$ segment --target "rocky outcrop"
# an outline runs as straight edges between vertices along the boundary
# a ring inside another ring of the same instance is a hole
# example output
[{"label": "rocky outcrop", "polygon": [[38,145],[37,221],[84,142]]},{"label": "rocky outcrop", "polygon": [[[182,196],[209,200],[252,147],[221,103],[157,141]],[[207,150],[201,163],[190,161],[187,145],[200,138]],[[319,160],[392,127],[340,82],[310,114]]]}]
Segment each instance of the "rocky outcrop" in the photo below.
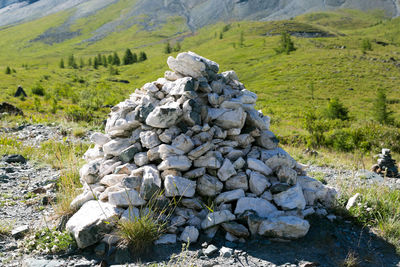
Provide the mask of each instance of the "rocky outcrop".
[{"label": "rocky outcrop", "polygon": [[[96,145],[85,157],[88,162],[80,170],[81,180],[85,191],[73,201],[74,208],[81,207],[67,224],[67,229],[73,234],[81,248],[91,245],[98,241],[102,233],[109,231],[121,213],[124,220],[131,220],[140,214],[139,209],[146,210],[147,203],[155,192],[163,192],[163,202],[178,201],[178,205],[170,218],[167,233],[156,244],[167,243],[177,240],[195,242],[201,234],[214,235],[217,230],[225,231],[227,240],[237,240],[247,238],[250,234],[292,239],[304,236],[309,228],[309,223],[303,218],[317,205],[332,205],[336,191],[309,177],[298,175],[304,173],[294,159],[278,145],[277,138],[269,129],[269,118],[253,108],[258,96],[246,89],[233,71],[218,73],[219,65],[190,51],[168,59],[168,64],[172,71],[167,71],[165,76],[136,90],[129,98],[113,107],[107,121],[105,134],[95,132],[90,138]],[[102,213],[102,208],[108,212]]]}]

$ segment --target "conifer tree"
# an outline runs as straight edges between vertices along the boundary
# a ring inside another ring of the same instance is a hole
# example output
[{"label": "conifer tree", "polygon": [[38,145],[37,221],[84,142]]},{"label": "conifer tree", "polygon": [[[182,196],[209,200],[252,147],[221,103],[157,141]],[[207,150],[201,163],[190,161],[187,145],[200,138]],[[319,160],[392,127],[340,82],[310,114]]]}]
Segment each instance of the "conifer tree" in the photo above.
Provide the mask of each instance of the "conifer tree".
[{"label": "conifer tree", "polygon": [[98,63],[98,58],[96,57],[94,57],[93,64],[94,69],[98,69],[99,61]]},{"label": "conifer tree", "polygon": [[85,65],[84,60],[81,56],[80,61],[80,68],[83,68]]},{"label": "conifer tree", "polygon": [[140,62],[143,61],[147,60],[147,56],[145,52],[141,51],[139,55],[139,60]]},{"label": "conifer tree", "polygon": [[164,49],[164,53],[166,54],[170,54],[172,51],[172,50],[171,46],[169,42],[167,42]]},{"label": "conifer tree", "polygon": [[373,106],[374,116],[374,117],[379,123],[386,124],[392,124],[394,121],[391,115],[392,115],[393,112],[389,110],[387,102],[387,99],[386,94],[384,90],[380,89],[381,90],[378,90],[376,99]]},{"label": "conifer tree", "polygon": [[292,40],[291,39],[290,34],[286,32],[281,33],[281,37],[280,42],[278,47],[274,49],[277,54],[281,54],[283,53],[287,54],[291,54],[289,53],[296,50],[296,49]]},{"label": "conifer tree", "polygon": [[133,63],[139,62],[138,61],[138,57],[136,53],[133,53],[133,57],[132,55],[133,59]]},{"label": "conifer tree", "polygon": [[112,55],[108,55],[107,60],[109,65],[110,63],[112,66],[113,62],[113,56]]},{"label": "conifer tree", "polygon": [[98,65],[102,65],[103,64],[102,59],[102,57],[100,53],[97,55],[97,59]]},{"label": "conifer tree", "polygon": [[64,61],[62,57],[59,64],[60,69],[61,68],[65,68]]},{"label": "conifer tree", "polygon": [[5,72],[5,74],[11,74],[11,70],[9,66],[7,66]]},{"label": "conifer tree", "polygon": [[127,48],[124,55],[123,59],[123,63],[124,65],[128,65],[133,63],[133,55],[130,49],[128,48]]},{"label": "conifer tree", "polygon": [[102,57],[102,65],[105,67],[109,66],[108,65],[107,58],[104,54]]},{"label": "conifer tree", "polygon": [[121,64],[120,58],[119,57],[116,51],[115,53],[114,51],[113,56],[113,63],[111,64],[118,66]]},{"label": "conifer tree", "polygon": [[88,66],[91,66],[92,64],[92,59],[90,57],[88,61]]}]

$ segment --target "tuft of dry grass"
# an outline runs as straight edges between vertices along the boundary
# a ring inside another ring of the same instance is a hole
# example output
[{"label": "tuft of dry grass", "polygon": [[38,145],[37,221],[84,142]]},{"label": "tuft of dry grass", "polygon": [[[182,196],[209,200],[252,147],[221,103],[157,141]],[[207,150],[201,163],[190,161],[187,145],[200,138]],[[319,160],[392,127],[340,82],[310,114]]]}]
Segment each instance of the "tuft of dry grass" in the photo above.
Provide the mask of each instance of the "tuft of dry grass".
[{"label": "tuft of dry grass", "polygon": [[360,261],[358,257],[357,256],[354,251],[349,251],[345,259],[341,265],[343,267],[359,267]]}]

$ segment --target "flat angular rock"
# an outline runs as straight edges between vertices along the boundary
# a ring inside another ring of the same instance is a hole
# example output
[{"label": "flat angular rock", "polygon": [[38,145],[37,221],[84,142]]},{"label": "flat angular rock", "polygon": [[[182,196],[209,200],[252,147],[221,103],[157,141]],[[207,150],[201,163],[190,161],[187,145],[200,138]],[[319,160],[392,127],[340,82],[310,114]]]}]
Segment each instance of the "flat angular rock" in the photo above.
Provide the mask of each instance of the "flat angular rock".
[{"label": "flat angular rock", "polygon": [[175,244],[177,239],[177,238],[176,234],[163,234],[159,239],[154,242],[155,245],[160,245],[171,244]]},{"label": "flat angular rock", "polygon": [[209,213],[206,218],[202,221],[201,225],[202,229],[207,229],[225,222],[232,221],[236,219],[235,215],[233,215],[230,211],[226,210],[221,210],[223,211],[212,212],[214,213]]},{"label": "flat angular rock", "polygon": [[66,225],[66,230],[70,232],[74,237],[76,241],[79,248],[85,248],[96,243],[102,239],[103,234],[109,232],[112,227],[113,223],[119,216],[123,211],[123,209],[118,208],[108,203],[104,203],[99,201],[92,200],[85,203],[69,220]]},{"label": "flat angular rock", "polygon": [[185,171],[189,170],[192,164],[191,160],[189,160],[187,156],[182,155],[180,156],[170,156],[168,157],[160,163],[157,168],[160,170],[164,170],[173,169],[181,171]]},{"label": "flat angular rock", "polygon": [[267,218],[272,215],[277,211],[277,208],[267,200],[259,198],[243,197],[238,200],[234,214],[240,214],[248,210],[251,210],[256,212],[258,216],[263,218]]},{"label": "flat angular rock", "polygon": [[250,173],[249,185],[251,192],[257,195],[261,195],[265,190],[265,189],[271,185],[267,178],[267,177],[258,172],[254,171]]},{"label": "flat angular rock", "polygon": [[216,204],[225,203],[227,203],[245,197],[245,194],[243,189],[235,189],[237,190],[228,191],[221,193],[217,196],[215,200]]},{"label": "flat angular rock", "polygon": [[108,203],[118,207],[139,206],[145,205],[146,201],[142,199],[137,191],[133,189],[121,189],[121,190],[114,192],[110,192],[108,195]]},{"label": "flat angular rock", "polygon": [[180,196],[189,197],[193,197],[195,193],[196,186],[196,182],[182,177],[167,175],[164,182],[165,191],[165,195],[168,197]]},{"label": "flat angular rock", "polygon": [[221,153],[216,151],[210,151],[205,154],[205,155],[200,157],[197,159],[195,159],[193,163],[194,167],[203,167],[213,169],[219,169],[221,166],[223,159]]},{"label": "flat angular rock", "polygon": [[248,237],[250,234],[248,230],[244,225],[234,222],[226,222],[228,223],[223,223],[221,224],[223,229],[228,232],[237,237]]},{"label": "flat angular rock", "polygon": [[245,165],[246,164],[245,160],[241,157],[239,157],[233,164],[234,168],[237,170],[242,169]]},{"label": "flat angular rock", "polygon": [[202,167],[203,168],[199,168],[193,169],[183,174],[185,175],[182,175],[186,178],[193,179],[203,176],[206,172],[206,168]]},{"label": "flat angular rock", "polygon": [[248,182],[247,175],[243,172],[241,172],[234,176],[233,176],[226,181],[225,184],[226,189],[229,190],[242,189],[245,191],[249,190],[248,189]]},{"label": "flat angular rock", "polygon": [[237,173],[233,165],[229,159],[225,159],[221,167],[218,171],[217,173],[218,177],[221,181],[224,181],[228,180],[231,176],[238,174]]},{"label": "flat angular rock", "polygon": [[123,174],[110,174],[105,176],[100,180],[100,184],[102,184],[111,187],[109,186],[113,186],[121,182],[123,178],[127,177],[129,175]]},{"label": "flat angular rock", "polygon": [[188,157],[193,160],[198,158],[210,150],[214,147],[212,143],[211,142],[207,142],[201,145],[189,152]]},{"label": "flat angular rock", "polygon": [[90,141],[100,146],[102,146],[112,140],[107,136],[106,135],[101,133],[95,132],[90,137]]},{"label": "flat angular rock", "polygon": [[223,187],[223,184],[215,177],[205,174],[205,175],[199,178],[197,182],[197,190],[200,195],[205,196],[213,197],[220,193]]},{"label": "flat angular rock", "polygon": [[302,210],[304,209],[306,205],[306,201],[304,197],[303,192],[300,186],[298,185],[289,189],[278,194],[273,195],[273,199],[275,203],[283,209],[286,210],[297,209]]},{"label": "flat angular rock", "polygon": [[281,216],[262,221],[260,225],[258,230],[258,234],[263,236],[270,237],[275,237],[287,239],[295,239],[303,237],[306,235],[309,229],[310,225],[307,221],[302,219],[295,216]]},{"label": "flat angular rock", "polygon": [[116,138],[118,139],[114,139],[103,145],[104,154],[109,155],[115,156],[119,156],[123,150],[131,146],[132,144],[130,140],[128,139],[120,138]]},{"label": "flat angular rock", "polygon": [[163,144],[159,146],[159,150],[158,151],[160,155],[160,158],[164,160],[168,157],[171,156],[177,156],[182,155],[185,153],[184,151],[177,148],[171,145],[170,145]]},{"label": "flat angular rock", "polygon": [[182,242],[192,243],[196,243],[199,236],[199,232],[197,228],[193,226],[186,226],[179,238]]},{"label": "flat angular rock", "polygon": [[267,176],[271,174],[272,172],[271,168],[270,168],[260,160],[252,158],[248,158],[247,161],[248,168],[252,170],[256,171],[263,174]]}]

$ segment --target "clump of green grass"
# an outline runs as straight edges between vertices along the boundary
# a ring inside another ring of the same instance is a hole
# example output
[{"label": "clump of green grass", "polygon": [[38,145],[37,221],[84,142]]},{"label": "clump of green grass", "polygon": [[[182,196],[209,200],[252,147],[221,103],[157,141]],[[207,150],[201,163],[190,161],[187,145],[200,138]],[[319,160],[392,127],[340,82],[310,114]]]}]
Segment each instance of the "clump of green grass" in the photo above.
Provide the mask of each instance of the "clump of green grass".
[{"label": "clump of green grass", "polygon": [[348,212],[352,217],[355,222],[365,226],[371,227],[377,234],[395,246],[398,252],[400,252],[400,191],[391,189],[387,187],[375,185],[377,186],[365,186],[354,189],[350,188],[343,188],[343,196],[339,201],[343,207],[347,203],[348,199],[356,193],[360,193],[361,197],[358,205],[351,208]]},{"label": "clump of green grass", "polygon": [[312,177],[317,180],[326,185],[327,183],[327,181],[326,181],[324,173],[320,172],[310,172],[307,174],[311,177]]},{"label": "clump of green grass", "polygon": [[2,236],[6,236],[10,235],[13,227],[14,222],[9,220],[0,220],[0,239]]},{"label": "clump of green grass", "polygon": [[30,253],[39,253],[54,254],[64,252],[68,250],[69,248],[76,247],[75,239],[66,231],[61,232],[55,229],[45,228],[32,234],[25,238],[23,244],[25,252]]},{"label": "clump of green grass", "polygon": [[148,254],[150,252],[154,242],[165,232],[168,222],[168,220],[171,216],[178,202],[173,202],[163,203],[163,200],[159,201],[162,194],[160,191],[156,191],[148,201],[146,205],[142,207],[139,213],[139,217],[133,216],[128,220],[120,220],[117,224],[119,236],[123,239],[120,244],[122,246],[126,246],[133,252],[135,256],[144,255]]},{"label": "clump of green grass", "polygon": [[343,267],[358,267],[360,263],[359,259],[356,254],[352,251],[350,251],[347,255],[345,259],[341,265]]}]

